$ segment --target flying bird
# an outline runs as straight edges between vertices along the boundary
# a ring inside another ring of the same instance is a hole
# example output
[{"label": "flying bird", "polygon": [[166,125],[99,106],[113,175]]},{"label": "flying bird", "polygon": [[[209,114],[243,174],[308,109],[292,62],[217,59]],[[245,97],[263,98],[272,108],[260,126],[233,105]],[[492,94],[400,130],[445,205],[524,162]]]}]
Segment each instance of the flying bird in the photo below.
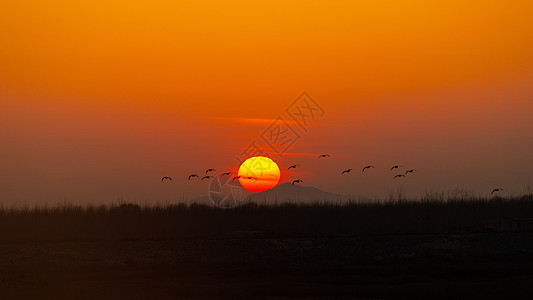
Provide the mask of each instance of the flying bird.
[{"label": "flying bird", "polygon": [[368,165],[369,166],[365,166],[362,170],[363,173],[366,169],[373,168],[374,168],[374,166]]},{"label": "flying bird", "polygon": [[295,168],[300,165],[292,165],[290,166],[289,166],[287,170],[288,170],[292,168]]},{"label": "flying bird", "polygon": [[504,189],[500,188],[494,188],[496,189],[492,190],[491,195],[496,192],[498,192]]},{"label": "flying bird", "polygon": [[172,180],[172,178],[167,176],[163,177],[162,176],[161,182],[162,182],[166,179],[170,180],[171,182]]},{"label": "flying bird", "polygon": [[214,176],[205,176],[201,178],[201,180],[208,179],[212,178]]},{"label": "flying bird", "polygon": [[391,167],[390,170],[391,171],[394,169],[396,169],[403,166],[399,165],[395,165]]},{"label": "flying bird", "polygon": [[242,177],[240,176],[237,176],[233,177],[232,181],[235,181],[233,180],[238,179]]},{"label": "flying bird", "polygon": [[193,177],[198,177],[198,175],[196,174],[192,174],[188,176],[188,180],[189,180]]},{"label": "flying bird", "polygon": [[207,169],[205,173],[208,174],[206,173],[213,171],[217,171],[215,169],[209,168],[211,169]]},{"label": "flying bird", "polygon": [[406,177],[406,176],[402,174],[397,174],[399,175],[394,176],[394,180],[395,179],[399,177]]},{"label": "flying bird", "polygon": [[323,154],[321,155],[320,155],[316,158],[320,158],[323,157],[324,158],[331,157],[331,155],[327,154]]},{"label": "flying bird", "polygon": [[353,169],[348,169],[343,171],[342,170],[342,174],[348,173]]},{"label": "flying bird", "polygon": [[292,181],[292,185],[296,184],[294,183],[299,183],[304,181],[302,180],[301,180],[297,179],[299,180],[294,180]]},{"label": "flying bird", "polygon": [[221,176],[229,175],[231,172],[224,172],[226,173],[222,173]]},{"label": "flying bird", "polygon": [[407,175],[408,173],[412,173],[417,170],[412,169],[410,170],[408,170],[404,173]]}]

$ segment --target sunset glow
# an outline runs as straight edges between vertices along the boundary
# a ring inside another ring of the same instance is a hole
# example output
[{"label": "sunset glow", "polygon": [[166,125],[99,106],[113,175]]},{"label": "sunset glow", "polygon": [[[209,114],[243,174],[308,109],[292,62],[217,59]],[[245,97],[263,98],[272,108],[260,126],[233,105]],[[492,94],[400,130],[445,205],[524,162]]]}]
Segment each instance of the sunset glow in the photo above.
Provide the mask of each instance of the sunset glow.
[{"label": "sunset glow", "polygon": [[216,1],[212,0],[79,0],[5,0],[0,6],[0,261],[0,299],[369,299],[533,299],[533,6],[533,0],[335,0]]},{"label": "sunset glow", "polygon": [[[174,180],[173,185],[157,186],[160,176],[183,178],[208,168],[236,172],[236,163],[256,154],[241,155],[253,141],[284,169],[295,163],[303,166],[287,172],[287,180],[304,179],[305,184],[344,194],[385,197],[400,182],[388,180],[389,173],[376,171],[363,178],[335,176],[348,167],[359,170],[366,164],[374,164],[377,171],[398,163],[418,169],[420,175],[402,183],[410,195],[417,196],[428,190],[446,191],[464,187],[478,194],[502,185],[507,193],[522,193],[533,183],[533,100],[533,1],[268,1],[264,2],[216,1],[5,1],[0,10],[0,36],[4,46],[0,48],[0,130],[2,165],[0,173],[0,198],[10,205],[55,203],[64,198],[80,203],[111,202],[123,197],[129,201],[170,202],[177,198],[192,199],[206,194],[206,186],[195,182]],[[324,109],[304,128],[285,112],[304,90]],[[286,144],[267,143],[264,132],[279,117],[295,132]],[[321,153],[333,154],[331,159],[315,159]],[[250,188],[253,184],[243,179],[242,183]]]}]

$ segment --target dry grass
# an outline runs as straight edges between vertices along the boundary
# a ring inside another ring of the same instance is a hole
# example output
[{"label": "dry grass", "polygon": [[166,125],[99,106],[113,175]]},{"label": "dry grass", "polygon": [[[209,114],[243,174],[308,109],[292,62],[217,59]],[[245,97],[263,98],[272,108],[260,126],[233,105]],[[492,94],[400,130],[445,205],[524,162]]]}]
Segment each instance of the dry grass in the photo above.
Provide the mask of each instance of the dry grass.
[{"label": "dry grass", "polygon": [[139,206],[134,204],[125,204],[106,206],[78,206],[66,204],[54,207],[43,207],[11,209],[0,209],[0,242],[19,241],[58,241],[124,239],[159,239],[242,236],[248,234],[266,236],[307,236],[401,234],[422,234],[484,232],[505,230],[501,224],[510,220],[533,218],[533,194],[509,199],[499,198],[472,198],[421,199],[417,200],[398,199],[377,203],[364,203],[331,204],[327,203],[307,204],[286,203],[273,205],[263,205],[249,203],[229,209],[198,205]]}]

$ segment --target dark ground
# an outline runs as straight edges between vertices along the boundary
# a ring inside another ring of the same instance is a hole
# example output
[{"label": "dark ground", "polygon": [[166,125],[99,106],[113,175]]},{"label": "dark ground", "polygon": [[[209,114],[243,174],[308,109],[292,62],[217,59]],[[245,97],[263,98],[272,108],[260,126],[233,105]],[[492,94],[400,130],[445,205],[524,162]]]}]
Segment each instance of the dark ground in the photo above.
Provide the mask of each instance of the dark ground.
[{"label": "dark ground", "polygon": [[232,237],[208,238],[140,240],[112,240],[37,242],[3,242],[0,246],[0,299],[158,299],[181,298],[208,299],[214,298],[235,299],[286,299],[421,298],[533,299],[533,232],[504,232],[465,234],[397,235],[306,237],[267,237],[257,232],[237,232]]},{"label": "dark ground", "polygon": [[220,209],[204,206],[140,207],[132,204],[80,207],[69,205],[52,208],[23,208],[18,210],[0,209],[0,299],[167,299],[174,298],[213,299],[297,299],[420,298],[533,299],[533,194],[510,199],[465,199],[415,202],[399,201],[382,204],[310,205],[288,204],[268,206],[248,204],[229,209]]}]

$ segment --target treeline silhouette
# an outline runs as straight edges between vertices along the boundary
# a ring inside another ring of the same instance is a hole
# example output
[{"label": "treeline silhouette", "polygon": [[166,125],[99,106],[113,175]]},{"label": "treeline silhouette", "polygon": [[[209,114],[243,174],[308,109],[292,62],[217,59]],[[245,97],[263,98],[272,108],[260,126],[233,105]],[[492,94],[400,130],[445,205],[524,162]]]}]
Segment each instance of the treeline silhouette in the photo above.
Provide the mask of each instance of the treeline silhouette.
[{"label": "treeline silhouette", "polygon": [[104,206],[81,206],[65,204],[54,207],[45,207],[0,209],[0,243],[13,242],[114,240],[119,239],[136,240],[196,238],[247,238],[319,236],[463,233],[510,231],[531,231],[533,227],[533,195],[509,198],[459,198],[455,199],[414,201],[403,200],[369,203],[352,202],[341,204],[324,203],[306,204],[285,203],[272,205],[248,203],[231,208],[221,208],[195,204],[189,205],[181,204],[162,206],[143,206],[127,203]]}]

